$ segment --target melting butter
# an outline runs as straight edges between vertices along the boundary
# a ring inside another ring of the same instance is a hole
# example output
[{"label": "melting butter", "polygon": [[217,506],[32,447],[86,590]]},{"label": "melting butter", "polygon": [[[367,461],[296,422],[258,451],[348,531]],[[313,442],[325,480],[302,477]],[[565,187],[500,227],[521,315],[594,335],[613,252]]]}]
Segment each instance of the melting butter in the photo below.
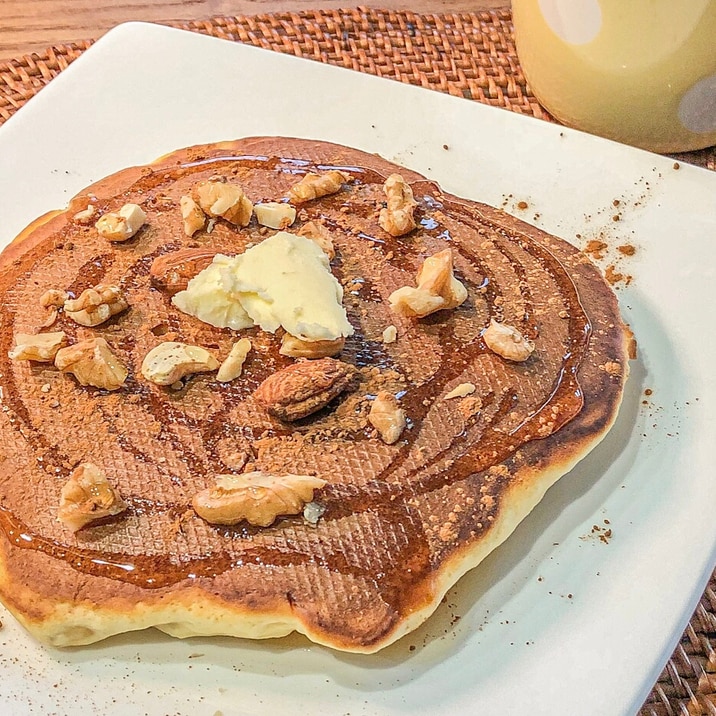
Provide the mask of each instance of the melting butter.
[{"label": "melting butter", "polygon": [[176,294],[172,300],[179,309],[215,326],[237,329],[257,325],[267,332],[275,332],[280,326],[295,337],[308,341],[332,340],[351,335],[353,331],[342,304],[343,289],[330,270],[329,259],[316,243],[304,237],[281,231],[234,258],[218,255],[212,264],[190,281],[186,290]]},{"label": "melting butter", "polygon": [[218,253],[212,263],[189,282],[186,290],[177,293],[172,299],[173,304],[182,311],[216,327],[226,327],[236,330],[252,327],[254,323],[242,306],[238,293],[234,290],[233,267],[235,259]]}]

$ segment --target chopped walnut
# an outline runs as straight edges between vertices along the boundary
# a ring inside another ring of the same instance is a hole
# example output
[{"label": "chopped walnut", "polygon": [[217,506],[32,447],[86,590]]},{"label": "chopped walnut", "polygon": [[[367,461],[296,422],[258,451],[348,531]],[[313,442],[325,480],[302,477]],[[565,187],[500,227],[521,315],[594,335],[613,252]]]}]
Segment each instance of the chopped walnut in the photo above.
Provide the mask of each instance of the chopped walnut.
[{"label": "chopped walnut", "polygon": [[384,192],[387,198],[387,206],[380,211],[379,224],[384,230],[393,236],[402,236],[415,229],[417,225],[413,214],[418,203],[414,200],[412,189],[399,173],[389,175],[384,184]]},{"label": "chopped walnut", "polygon": [[399,438],[406,425],[406,416],[404,411],[400,406],[398,401],[394,395],[385,391],[379,391],[371,406],[368,417],[369,422],[377,429],[383,441],[387,444],[394,444]]},{"label": "chopped walnut", "polygon": [[90,224],[96,213],[96,208],[93,204],[88,204],[86,208],[77,212],[73,216],[73,220],[78,223],[83,224]]},{"label": "chopped walnut", "polygon": [[80,384],[84,386],[88,385],[112,391],[118,389],[123,386],[128,374],[127,370],[111,350],[105,339],[97,337],[85,340],[61,349],[56,354],[54,364],[60,371],[73,374]]},{"label": "chopped walnut", "polygon": [[334,340],[307,341],[298,338],[290,334],[286,333],[282,338],[281,346],[279,353],[290,357],[315,359],[334,356],[338,354],[343,350],[345,343],[345,337],[340,337]]},{"label": "chopped walnut", "polygon": [[482,332],[482,337],[489,349],[506,359],[517,362],[526,361],[536,348],[534,342],[525,337],[519,330],[509,325],[503,324],[491,319],[489,326]]},{"label": "chopped walnut", "polygon": [[330,260],[334,259],[336,254],[332,239],[329,231],[324,225],[318,222],[310,221],[302,226],[298,231],[298,235],[305,237],[317,243]]},{"label": "chopped walnut", "polygon": [[132,203],[128,203],[123,206],[116,212],[109,212],[100,217],[95,226],[99,234],[110,241],[115,242],[124,242],[136,235],[146,221],[146,215],[140,206]]},{"label": "chopped walnut", "polygon": [[397,339],[397,329],[395,325],[390,325],[385,328],[382,334],[383,343],[387,344],[394,343]]},{"label": "chopped walnut", "polygon": [[326,484],[325,480],[312,476],[291,474],[276,476],[259,471],[255,471],[237,475],[228,474],[217,476],[215,485],[196,494],[192,501],[193,508],[200,517],[212,524],[233,525],[245,520],[253,525],[265,527],[271,525],[279,515],[293,515],[301,513],[305,505],[313,500],[314,491],[321,488]]},{"label": "chopped walnut", "polygon": [[106,476],[98,467],[91,463],[83,463],[73,470],[68,481],[61,489],[58,519],[75,532],[91,522],[110,516],[119,514],[127,509],[127,505],[116,490],[110,484]]},{"label": "chopped walnut", "polygon": [[99,325],[128,308],[128,304],[122,295],[120,287],[100,284],[94,287],[86,289],[75,299],[69,299],[64,302],[64,310],[66,315],[77,323],[83,326],[92,327]]},{"label": "chopped walnut", "polygon": [[162,386],[171,386],[185,377],[197,373],[215,371],[219,366],[219,362],[207,351],[200,347],[177,342],[168,341],[160,344],[148,352],[143,361],[141,368],[142,375],[149,381]]},{"label": "chopped walnut", "polygon": [[282,230],[288,228],[295,222],[296,216],[296,208],[286,203],[276,202],[266,202],[254,204],[254,213],[259,225],[274,229]]},{"label": "chopped walnut", "polygon": [[49,289],[44,292],[40,298],[40,305],[43,307],[63,307],[65,302],[69,297],[69,293],[66,291],[58,289]]},{"label": "chopped walnut", "polygon": [[331,170],[322,174],[308,173],[296,184],[291,187],[289,191],[289,198],[292,203],[301,203],[339,192],[343,184],[351,180],[351,176],[345,172],[337,170]]},{"label": "chopped walnut", "polygon": [[185,234],[190,237],[195,233],[205,227],[206,223],[206,216],[194,199],[189,196],[182,196],[180,199],[180,209],[183,221],[183,229]]},{"label": "chopped walnut", "polygon": [[316,526],[326,510],[326,506],[314,501],[307,503],[304,508],[303,513],[304,520],[310,525],[314,527]]},{"label": "chopped walnut", "polygon": [[622,371],[622,367],[620,363],[615,361],[608,361],[599,367],[600,369],[606,371],[609,375],[616,376],[621,375]]},{"label": "chopped walnut", "polygon": [[233,345],[227,357],[220,365],[217,374],[217,380],[221,382],[229,382],[241,376],[245,360],[252,347],[251,341],[247,338],[242,338]]},{"label": "chopped walnut", "polygon": [[240,186],[217,179],[210,179],[197,183],[192,190],[192,197],[208,217],[220,217],[231,223],[243,228],[249,224],[253,211],[253,205]]},{"label": "chopped walnut", "polygon": [[52,326],[56,321],[59,315],[58,309],[55,307],[51,307],[49,311],[45,320],[40,324],[40,328],[48,328]]},{"label": "chopped walnut", "polygon": [[392,310],[398,314],[409,317],[423,317],[440,310],[455,308],[463,303],[467,297],[467,291],[463,284],[453,276],[453,262],[452,251],[448,248],[426,259],[417,274],[417,288],[406,286],[396,290],[390,295],[389,300]]},{"label": "chopped walnut", "polygon": [[474,384],[469,382],[465,382],[460,384],[454,388],[445,395],[443,399],[446,400],[465,397],[475,392],[476,388]]},{"label": "chopped walnut", "polygon": [[13,360],[27,360],[39,362],[53,362],[57,353],[66,343],[66,336],[64,332],[61,331],[57,332],[52,332],[33,334],[16,334],[15,339],[16,346],[7,354]]}]

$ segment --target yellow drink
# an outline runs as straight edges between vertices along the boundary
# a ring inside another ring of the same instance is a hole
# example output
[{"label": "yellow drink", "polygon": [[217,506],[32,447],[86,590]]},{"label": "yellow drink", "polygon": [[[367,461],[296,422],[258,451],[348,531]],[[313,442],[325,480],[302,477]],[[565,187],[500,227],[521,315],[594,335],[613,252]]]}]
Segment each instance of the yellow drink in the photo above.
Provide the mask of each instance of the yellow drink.
[{"label": "yellow drink", "polygon": [[543,106],[563,123],[591,133],[658,152],[688,151],[716,144],[716,0],[512,0],[518,54],[530,88]]}]

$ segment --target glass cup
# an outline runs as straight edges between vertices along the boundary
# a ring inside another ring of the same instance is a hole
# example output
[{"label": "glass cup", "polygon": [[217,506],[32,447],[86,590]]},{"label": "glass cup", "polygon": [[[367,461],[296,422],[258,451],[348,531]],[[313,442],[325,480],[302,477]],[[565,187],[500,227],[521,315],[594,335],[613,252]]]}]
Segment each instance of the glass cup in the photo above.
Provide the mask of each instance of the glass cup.
[{"label": "glass cup", "polygon": [[562,123],[601,136],[660,153],[689,151],[716,145],[716,0],[512,0],[513,15],[517,52],[530,89],[545,108]]}]

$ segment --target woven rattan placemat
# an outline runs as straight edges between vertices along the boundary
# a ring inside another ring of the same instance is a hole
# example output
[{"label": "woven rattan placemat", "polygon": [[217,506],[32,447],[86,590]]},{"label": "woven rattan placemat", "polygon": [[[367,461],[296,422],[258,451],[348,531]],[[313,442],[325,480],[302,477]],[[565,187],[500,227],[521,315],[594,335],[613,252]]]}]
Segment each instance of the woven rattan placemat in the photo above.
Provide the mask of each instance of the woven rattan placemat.
[{"label": "woven rattan placemat", "polygon": [[[175,24],[174,26],[418,85],[554,122],[529,91],[518,63],[512,33],[511,13],[507,10],[476,13],[418,15],[411,13],[360,8],[346,11],[311,11],[219,18]],[[681,640],[641,710],[639,716],[716,716],[716,572],[713,576]],[[1,124],[84,51],[92,41],[51,47],[43,52],[0,63],[0,120]],[[716,171],[716,147],[681,155],[677,158]]]}]

